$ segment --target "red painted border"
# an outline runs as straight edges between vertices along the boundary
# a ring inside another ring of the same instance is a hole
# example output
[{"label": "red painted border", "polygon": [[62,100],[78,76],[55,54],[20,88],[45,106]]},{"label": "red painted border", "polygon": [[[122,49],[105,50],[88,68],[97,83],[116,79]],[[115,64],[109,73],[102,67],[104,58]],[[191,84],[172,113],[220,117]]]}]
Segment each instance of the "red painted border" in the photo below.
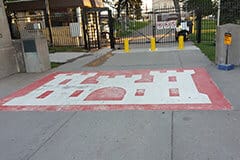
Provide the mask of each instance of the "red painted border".
[{"label": "red painted border", "polygon": [[[227,100],[219,89],[215,84],[208,73],[207,73],[205,69],[201,68],[197,68],[193,69],[169,69],[172,70],[176,70],[181,73],[184,70],[193,70],[196,72],[192,76],[195,83],[199,91],[200,92],[208,95],[212,103],[213,104],[158,104],[160,105],[152,104],[138,105],[134,104],[130,105],[81,105],[57,106],[3,106],[3,104],[7,102],[16,97],[22,96],[34,90],[48,82],[54,79],[55,76],[59,74],[72,74],[79,73],[83,74],[92,73],[97,73],[95,72],[89,72],[85,71],[81,72],[58,72],[51,74],[16,92],[0,100],[0,110],[3,111],[91,111],[114,110],[227,110],[231,109],[231,105],[228,100]],[[163,69],[165,70],[141,70],[119,71],[102,71],[98,72],[98,75],[107,75],[113,77],[117,75],[125,75],[129,77],[134,74],[139,74],[148,73],[151,71],[158,71],[162,73],[170,70]]]}]

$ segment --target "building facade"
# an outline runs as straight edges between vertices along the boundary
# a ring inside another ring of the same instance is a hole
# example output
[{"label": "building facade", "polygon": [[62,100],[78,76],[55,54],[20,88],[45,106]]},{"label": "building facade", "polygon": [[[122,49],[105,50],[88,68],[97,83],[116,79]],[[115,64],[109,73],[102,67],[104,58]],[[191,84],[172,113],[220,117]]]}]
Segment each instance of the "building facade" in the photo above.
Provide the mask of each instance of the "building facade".
[{"label": "building facade", "polygon": [[152,3],[152,7],[153,11],[157,9],[168,8],[173,8],[174,7],[174,3],[173,0],[153,0]]},{"label": "building facade", "polygon": [[87,25],[88,35],[93,41],[97,39],[98,33],[100,26],[95,22],[99,21],[99,14],[94,12],[90,14],[83,16],[87,16],[88,21],[83,24],[82,19],[82,9],[100,8],[104,7],[102,0],[72,0],[68,1],[62,0],[49,0],[49,14],[47,17],[46,10],[46,3],[42,0],[22,0],[7,3],[7,10],[11,15],[11,21],[12,37],[15,38],[23,37],[27,30],[32,32],[35,30],[40,30],[48,40],[50,42],[55,46],[85,46],[85,35],[83,29],[83,25]]}]

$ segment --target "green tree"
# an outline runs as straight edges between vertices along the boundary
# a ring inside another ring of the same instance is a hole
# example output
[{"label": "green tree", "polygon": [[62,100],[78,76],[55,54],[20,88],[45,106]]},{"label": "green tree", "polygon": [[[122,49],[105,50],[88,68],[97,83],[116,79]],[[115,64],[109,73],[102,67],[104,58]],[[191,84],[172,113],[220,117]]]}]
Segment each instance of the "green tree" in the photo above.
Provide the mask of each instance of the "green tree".
[{"label": "green tree", "polygon": [[121,13],[124,9],[126,12],[126,16],[129,17],[131,15],[136,16],[137,19],[141,18],[141,13],[142,9],[141,11],[142,0],[120,0],[115,4],[117,11],[117,18],[119,18],[121,14]]},{"label": "green tree", "polygon": [[175,9],[178,14],[178,18],[180,21],[181,17],[180,12],[180,7],[179,2],[183,1],[181,0],[173,0]]},{"label": "green tree", "polygon": [[183,9],[186,11],[196,11],[200,12],[202,16],[206,16],[210,15],[214,13],[213,11],[214,5],[212,4],[214,4],[212,0],[187,0],[185,1],[184,2]]},{"label": "green tree", "polygon": [[220,6],[221,10],[220,19],[220,24],[232,23],[239,24],[240,24],[240,5],[239,0],[221,0],[221,4]]}]

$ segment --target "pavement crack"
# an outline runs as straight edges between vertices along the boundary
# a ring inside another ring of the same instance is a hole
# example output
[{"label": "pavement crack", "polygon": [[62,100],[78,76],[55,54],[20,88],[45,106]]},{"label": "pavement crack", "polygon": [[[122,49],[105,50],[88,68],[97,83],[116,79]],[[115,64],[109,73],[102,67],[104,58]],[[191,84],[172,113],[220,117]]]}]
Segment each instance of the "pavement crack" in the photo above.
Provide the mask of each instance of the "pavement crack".
[{"label": "pavement crack", "polygon": [[173,160],[173,144],[174,146],[173,142],[174,134],[173,136],[174,131],[173,133],[174,127],[174,122],[173,124],[174,117],[173,119],[174,115],[174,112],[172,112],[171,117],[171,160]]},{"label": "pavement crack", "polygon": [[180,64],[180,65],[183,69],[183,63],[179,54],[178,53],[178,57]]},{"label": "pavement crack", "polygon": [[42,148],[57,134],[73,117],[78,113],[76,112],[75,112],[61,125],[60,126],[60,127],[51,134],[38,148],[30,155],[26,158],[22,159],[23,160],[29,160]]},{"label": "pavement crack", "polygon": [[86,67],[96,67],[104,64],[110,57],[114,56],[114,55],[111,51],[109,52],[108,53],[101,56],[102,57],[97,57],[96,59],[85,65],[83,66]]}]

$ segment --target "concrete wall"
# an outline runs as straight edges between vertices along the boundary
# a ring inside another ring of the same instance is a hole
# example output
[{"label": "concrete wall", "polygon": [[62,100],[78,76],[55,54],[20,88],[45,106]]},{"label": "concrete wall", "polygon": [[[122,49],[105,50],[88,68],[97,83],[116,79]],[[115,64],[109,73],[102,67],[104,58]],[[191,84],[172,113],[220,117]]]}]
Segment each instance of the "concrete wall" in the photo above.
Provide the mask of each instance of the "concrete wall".
[{"label": "concrete wall", "polygon": [[224,45],[224,35],[226,32],[230,32],[232,35],[232,43],[229,47],[229,61],[227,61],[231,64],[238,65],[240,65],[240,29],[240,25],[232,24],[224,24],[226,25],[222,25],[217,28],[216,41],[216,54],[215,61],[218,65],[219,64],[225,63],[226,51],[226,45]]},{"label": "concrete wall", "polygon": [[17,70],[16,59],[15,48],[13,46],[9,46],[7,47],[0,47],[0,78],[2,78],[18,72]]},{"label": "concrete wall", "polygon": [[49,56],[49,52],[48,48],[47,41],[46,39],[42,37],[39,37],[35,39],[37,47],[37,51],[39,56],[39,60],[41,65],[40,66],[40,70],[41,72],[51,69],[50,61]]},{"label": "concrete wall", "polygon": [[155,9],[164,8],[170,8],[174,7],[174,3],[173,0],[153,0],[152,2],[152,6],[153,12]]},{"label": "concrete wall", "polygon": [[3,1],[0,1],[0,25],[1,23],[0,32],[0,79],[9,75],[17,72],[16,59],[16,52],[12,44],[9,28],[3,4]]},{"label": "concrete wall", "polygon": [[21,40],[14,40],[13,43],[13,45],[16,51],[16,59],[18,72],[22,72],[22,73],[26,72],[25,64],[23,55],[22,42]]},{"label": "concrete wall", "polygon": [[[30,39],[25,39],[31,41],[35,44],[25,44],[27,47],[26,47],[23,55],[24,55],[25,66],[26,68],[26,72],[42,72],[50,69],[51,67],[49,57],[49,53],[47,44],[47,40],[45,38],[41,37],[37,37]],[[35,45],[34,50],[30,51],[27,51],[28,46],[29,47],[32,48],[31,46],[33,46]]]}]

